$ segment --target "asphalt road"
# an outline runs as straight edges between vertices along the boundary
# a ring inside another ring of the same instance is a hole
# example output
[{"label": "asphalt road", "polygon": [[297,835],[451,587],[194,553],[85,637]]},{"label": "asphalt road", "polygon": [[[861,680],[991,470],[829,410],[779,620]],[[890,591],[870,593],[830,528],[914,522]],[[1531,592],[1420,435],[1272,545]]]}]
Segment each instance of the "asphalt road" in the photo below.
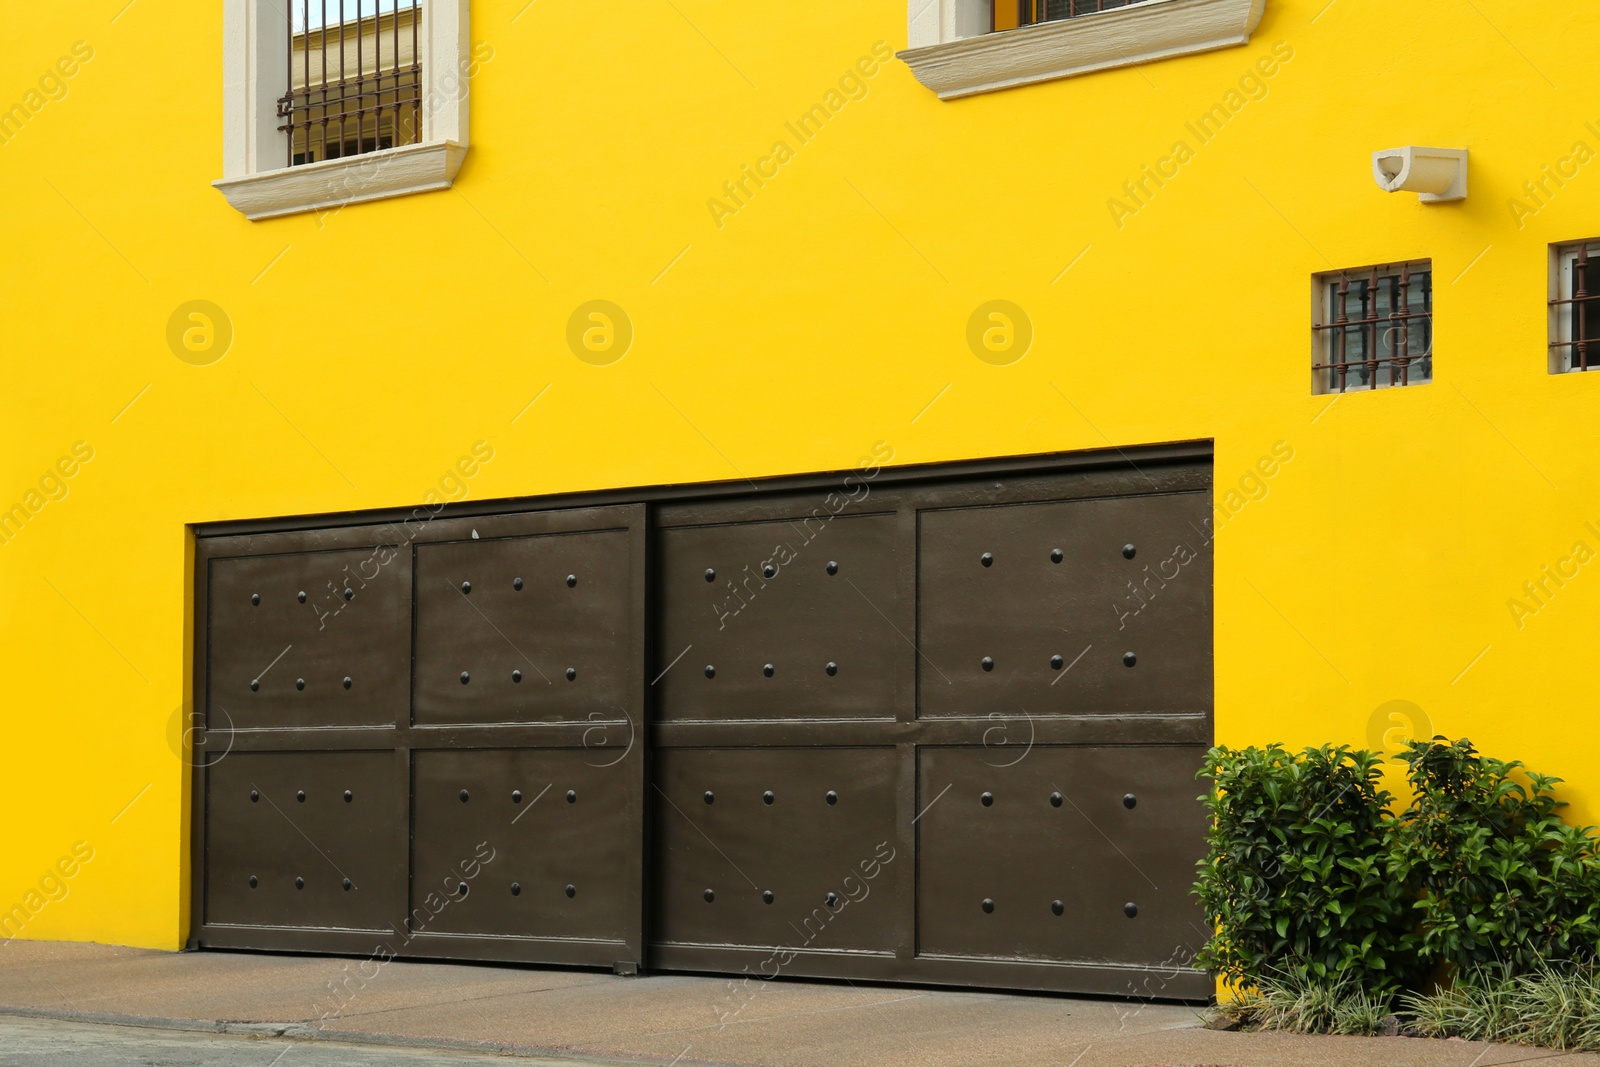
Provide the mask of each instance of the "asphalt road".
[{"label": "asphalt road", "polygon": [[309,1041],[267,1036],[255,1037],[11,1017],[0,1019],[0,1067],[258,1067],[367,1067],[441,1065],[445,1067],[477,1067],[512,1062],[529,1067],[595,1067],[595,1061],[581,1061],[519,1058],[513,1061],[490,1053],[448,1052],[385,1046],[358,1046],[326,1041]]}]

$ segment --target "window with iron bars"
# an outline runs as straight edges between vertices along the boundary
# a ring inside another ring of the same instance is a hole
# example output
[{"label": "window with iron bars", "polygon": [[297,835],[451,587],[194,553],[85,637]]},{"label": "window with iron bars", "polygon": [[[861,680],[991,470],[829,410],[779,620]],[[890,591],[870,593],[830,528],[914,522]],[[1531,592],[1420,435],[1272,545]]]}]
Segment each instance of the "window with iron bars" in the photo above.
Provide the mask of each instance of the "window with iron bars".
[{"label": "window with iron bars", "polygon": [[1130,6],[1141,0],[994,0],[994,29],[1000,30],[1072,18]]},{"label": "window with iron bars", "polygon": [[1550,373],[1583,372],[1600,366],[1600,270],[1600,239],[1552,246],[1552,286],[1550,302]]},{"label": "window with iron bars", "polygon": [[289,43],[286,60],[287,89],[278,101],[279,129],[289,134],[287,164],[291,167],[422,142],[420,19],[420,0],[288,0]]},{"label": "window with iron bars", "polygon": [[1344,270],[1316,275],[1313,362],[1313,389],[1320,394],[1421,384],[1433,380],[1433,298],[1431,260]]}]

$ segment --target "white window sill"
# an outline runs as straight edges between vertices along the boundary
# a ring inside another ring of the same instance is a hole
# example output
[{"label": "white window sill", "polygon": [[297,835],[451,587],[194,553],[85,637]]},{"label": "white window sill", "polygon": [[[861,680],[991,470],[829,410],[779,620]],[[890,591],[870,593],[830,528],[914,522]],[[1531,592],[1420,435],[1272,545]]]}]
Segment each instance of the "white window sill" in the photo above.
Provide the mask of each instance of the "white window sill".
[{"label": "white window sill", "polygon": [[449,188],[461,167],[467,148],[452,141],[437,141],[214,181],[231,206],[252,220],[341,207],[348,204]]},{"label": "white window sill", "polygon": [[1262,16],[1266,0],[1151,0],[1109,11],[909,49],[898,53],[920,82],[943,100],[1248,43]]}]

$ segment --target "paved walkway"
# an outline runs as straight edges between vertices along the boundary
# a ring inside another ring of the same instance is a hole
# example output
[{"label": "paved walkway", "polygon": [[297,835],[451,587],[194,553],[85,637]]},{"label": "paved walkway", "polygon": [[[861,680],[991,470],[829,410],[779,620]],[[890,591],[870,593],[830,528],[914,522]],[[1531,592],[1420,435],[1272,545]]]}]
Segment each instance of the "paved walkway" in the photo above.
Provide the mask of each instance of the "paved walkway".
[{"label": "paved walkway", "polygon": [[[529,1056],[533,1064],[759,1065],[763,1067],[968,1067],[975,1064],[1033,1067],[1472,1067],[1538,1062],[1566,1067],[1600,1067],[1600,1057],[1459,1042],[1219,1033],[1199,1029],[1196,1010],[1186,1007],[1071,998],[791,981],[761,982],[741,998],[724,979],[681,975],[623,978],[601,973],[502,966],[391,962],[379,968],[354,960],[212,952],[179,954],[95,945],[14,941],[0,947],[0,1064],[203,1063],[296,1067],[390,1063],[487,1064],[480,1052]],[[372,1049],[373,1044],[441,1050],[431,1055]]]}]

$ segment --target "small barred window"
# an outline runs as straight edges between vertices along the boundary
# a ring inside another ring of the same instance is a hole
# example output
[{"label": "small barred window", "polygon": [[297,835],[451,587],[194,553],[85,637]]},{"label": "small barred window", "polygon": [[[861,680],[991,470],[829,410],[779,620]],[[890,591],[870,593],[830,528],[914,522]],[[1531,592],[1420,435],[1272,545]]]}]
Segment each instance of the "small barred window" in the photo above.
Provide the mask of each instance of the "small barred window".
[{"label": "small barred window", "polygon": [[289,134],[287,165],[297,166],[422,142],[419,0],[288,0],[289,40],[286,61],[287,90],[278,101],[279,129]]},{"label": "small barred window", "polygon": [[1550,301],[1550,373],[1586,371],[1600,365],[1600,292],[1600,263],[1595,257],[1600,256],[1600,240],[1553,246],[1552,251],[1552,289]]},{"label": "small barred window", "polygon": [[1392,265],[1382,265],[1320,274],[1315,277],[1315,309],[1313,359],[1313,388],[1316,393],[1330,393],[1421,384],[1433,380],[1433,321],[1431,260]]}]

